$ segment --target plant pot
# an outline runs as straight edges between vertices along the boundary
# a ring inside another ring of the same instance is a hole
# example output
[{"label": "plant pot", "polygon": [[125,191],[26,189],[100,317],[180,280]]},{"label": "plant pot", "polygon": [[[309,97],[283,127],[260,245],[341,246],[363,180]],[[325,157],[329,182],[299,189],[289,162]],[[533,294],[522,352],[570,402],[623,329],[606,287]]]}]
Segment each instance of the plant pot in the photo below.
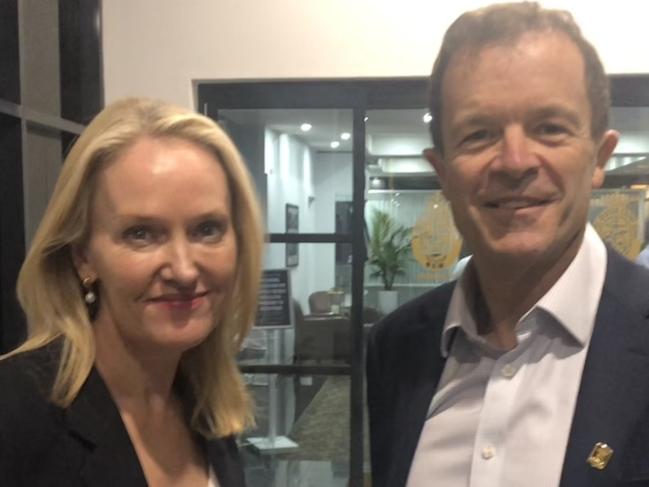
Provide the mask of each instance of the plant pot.
[{"label": "plant pot", "polygon": [[378,290],[378,305],[379,309],[383,314],[387,314],[397,308],[398,304],[398,291],[394,290]]}]

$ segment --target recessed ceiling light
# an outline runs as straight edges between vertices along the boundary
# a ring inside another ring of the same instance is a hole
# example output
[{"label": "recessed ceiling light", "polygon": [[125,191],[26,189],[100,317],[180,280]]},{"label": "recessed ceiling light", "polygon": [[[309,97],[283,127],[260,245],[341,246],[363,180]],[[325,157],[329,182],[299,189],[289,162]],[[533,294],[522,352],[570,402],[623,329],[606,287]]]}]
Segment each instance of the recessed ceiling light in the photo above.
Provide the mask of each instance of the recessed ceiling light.
[{"label": "recessed ceiling light", "polygon": [[300,128],[303,132],[307,132],[311,130],[312,129],[312,125],[309,123],[302,123],[300,127]]},{"label": "recessed ceiling light", "polygon": [[330,143],[330,147],[333,149],[335,149],[339,147],[340,146],[340,142],[338,141],[333,141]]},{"label": "recessed ceiling light", "polygon": [[431,116],[430,112],[426,112],[428,113],[424,114],[423,119],[424,123],[430,123],[433,119],[432,114]]},{"label": "recessed ceiling light", "polygon": [[381,178],[375,177],[370,179],[370,186],[375,189],[382,189],[383,187],[383,182]]},{"label": "recessed ceiling light", "polygon": [[351,138],[351,134],[348,132],[343,132],[342,134],[341,132],[340,138],[343,140],[349,140]]}]

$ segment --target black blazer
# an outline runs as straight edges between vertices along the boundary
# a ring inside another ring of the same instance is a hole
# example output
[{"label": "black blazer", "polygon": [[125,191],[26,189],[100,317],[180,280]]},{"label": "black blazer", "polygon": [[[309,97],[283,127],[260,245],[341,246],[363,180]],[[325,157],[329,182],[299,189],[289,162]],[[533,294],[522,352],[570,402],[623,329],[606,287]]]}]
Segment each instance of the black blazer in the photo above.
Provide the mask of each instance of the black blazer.
[{"label": "black blazer", "polygon": [[[47,399],[57,369],[58,346],[49,345],[38,350],[13,357],[0,363],[0,487],[84,487],[145,487],[147,482],[119,412],[103,380],[94,368],[73,403],[65,410],[50,403]],[[241,487],[245,485],[243,471],[234,439],[230,437],[216,440],[204,440],[204,449],[222,487]]]},{"label": "black blazer", "polygon": [[[649,486],[649,273],[609,249],[606,277],[583,373],[565,455],[560,487],[579,487]],[[440,353],[440,339],[454,283],[440,287],[410,302],[377,324],[370,332],[367,356],[367,382],[373,487],[404,487],[429,406],[441,375],[445,362]],[[586,461],[596,442],[605,442],[615,450],[605,470],[595,470]],[[436,487],[435,479],[430,479],[430,487]]]}]

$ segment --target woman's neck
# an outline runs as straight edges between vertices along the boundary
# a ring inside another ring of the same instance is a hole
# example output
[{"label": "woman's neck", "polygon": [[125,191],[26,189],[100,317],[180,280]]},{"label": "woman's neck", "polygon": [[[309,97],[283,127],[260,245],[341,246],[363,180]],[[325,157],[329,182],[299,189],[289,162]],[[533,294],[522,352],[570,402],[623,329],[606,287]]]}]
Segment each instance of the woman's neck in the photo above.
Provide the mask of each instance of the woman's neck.
[{"label": "woman's neck", "polygon": [[94,325],[96,349],[96,355],[95,364],[118,406],[122,407],[128,404],[132,406],[137,404],[138,408],[153,409],[163,408],[173,402],[173,386],[181,354],[155,350],[125,341],[123,337],[119,335],[115,326],[108,322],[98,320]]}]

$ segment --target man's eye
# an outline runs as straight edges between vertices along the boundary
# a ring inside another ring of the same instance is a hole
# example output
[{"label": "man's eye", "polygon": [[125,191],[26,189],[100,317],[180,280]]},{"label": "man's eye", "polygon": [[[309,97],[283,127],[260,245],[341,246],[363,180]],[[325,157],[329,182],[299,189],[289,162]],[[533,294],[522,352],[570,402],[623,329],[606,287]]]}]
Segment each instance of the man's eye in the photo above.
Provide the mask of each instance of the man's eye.
[{"label": "man's eye", "polygon": [[553,123],[542,123],[537,128],[537,134],[544,136],[551,136],[564,135],[569,131],[565,127],[559,124]]},{"label": "man's eye", "polygon": [[492,132],[487,129],[479,129],[481,130],[476,130],[466,135],[461,141],[461,145],[468,145],[477,144],[488,141],[492,138]]}]

